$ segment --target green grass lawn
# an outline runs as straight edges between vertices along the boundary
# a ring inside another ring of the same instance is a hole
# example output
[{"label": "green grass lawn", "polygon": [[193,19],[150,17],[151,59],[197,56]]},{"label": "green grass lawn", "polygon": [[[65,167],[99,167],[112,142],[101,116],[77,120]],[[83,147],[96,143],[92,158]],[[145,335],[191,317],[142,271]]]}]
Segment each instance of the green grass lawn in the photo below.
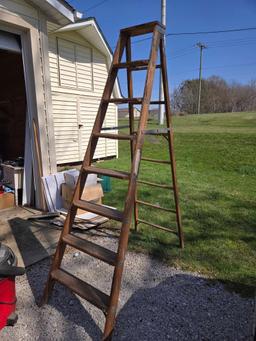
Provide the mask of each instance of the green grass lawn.
[{"label": "green grass lawn", "polygon": [[[193,115],[185,117],[174,117],[173,122],[175,134],[175,151],[177,163],[177,172],[180,195],[180,199],[185,237],[185,250],[179,249],[177,236],[141,225],[138,232],[131,231],[129,246],[131,250],[146,252],[163,260],[170,265],[186,270],[196,271],[214,278],[228,282],[240,289],[243,285],[256,286],[256,149],[256,113],[232,113],[224,114]],[[170,182],[170,168],[166,165],[160,165],[143,162],[140,169],[140,179],[149,179],[162,183]],[[161,190],[154,190],[150,187],[140,186],[139,191],[139,199],[160,204],[166,207],[174,207],[173,197],[169,191]],[[146,140],[143,156],[162,159],[167,159],[167,142],[159,137],[151,137]],[[120,180],[112,180],[112,193],[105,193],[105,203],[115,206],[121,210],[127,187],[127,182]],[[130,163],[128,142],[119,142],[119,159],[106,161],[101,166],[114,169],[129,170]],[[174,216],[147,208],[141,206],[140,217],[166,226],[175,226]],[[151,122],[148,127],[152,127],[156,124]]]}]

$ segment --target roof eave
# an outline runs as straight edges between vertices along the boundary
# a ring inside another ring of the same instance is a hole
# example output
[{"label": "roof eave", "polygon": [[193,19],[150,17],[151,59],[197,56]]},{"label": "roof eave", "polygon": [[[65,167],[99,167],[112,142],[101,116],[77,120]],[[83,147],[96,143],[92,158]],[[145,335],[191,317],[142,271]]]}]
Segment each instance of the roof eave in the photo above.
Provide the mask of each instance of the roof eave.
[{"label": "roof eave", "polygon": [[74,22],[81,17],[81,14],[78,12],[64,0],[46,0],[42,1],[34,0],[25,0],[35,5],[50,18],[55,20],[58,23],[62,25],[66,25]]}]

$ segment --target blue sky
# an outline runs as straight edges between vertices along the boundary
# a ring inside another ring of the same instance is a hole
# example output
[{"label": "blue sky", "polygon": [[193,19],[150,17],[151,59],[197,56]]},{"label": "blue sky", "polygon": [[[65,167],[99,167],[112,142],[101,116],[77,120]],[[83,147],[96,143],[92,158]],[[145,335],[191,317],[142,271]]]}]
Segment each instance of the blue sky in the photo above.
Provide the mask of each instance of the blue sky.
[{"label": "blue sky", "polygon": [[[256,30],[216,34],[184,36],[169,36],[166,41],[169,80],[171,90],[178,86],[184,79],[198,78],[199,49],[194,46],[199,41],[204,43],[209,47],[204,51],[203,70],[203,77],[208,77],[212,75],[218,75],[230,82],[234,81],[246,83],[252,79],[256,79]],[[232,29],[241,28],[256,27],[256,0],[167,0],[167,33],[205,31]],[[121,28],[160,19],[161,0],[104,0],[92,0],[88,1],[76,0],[69,0],[71,5],[84,12],[86,17],[91,16],[95,17],[111,47],[114,48]],[[134,58],[139,59],[146,58],[147,47],[150,41],[145,41],[140,43],[133,43]],[[142,95],[141,89],[144,79],[142,75],[136,77],[136,95]],[[158,82],[156,76],[156,83],[154,89],[154,96],[158,95]],[[121,73],[120,78],[121,85],[125,85],[125,77]]]}]

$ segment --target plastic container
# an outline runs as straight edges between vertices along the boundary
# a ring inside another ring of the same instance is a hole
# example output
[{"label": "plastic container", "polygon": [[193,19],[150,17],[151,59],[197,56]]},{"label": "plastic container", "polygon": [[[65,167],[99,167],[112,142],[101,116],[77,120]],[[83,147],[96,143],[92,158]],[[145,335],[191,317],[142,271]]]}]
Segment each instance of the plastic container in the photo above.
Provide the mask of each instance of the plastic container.
[{"label": "plastic container", "polygon": [[111,192],[112,189],[111,184],[111,178],[108,176],[103,175],[99,177],[103,180],[102,181],[101,183],[103,190],[103,192]]}]

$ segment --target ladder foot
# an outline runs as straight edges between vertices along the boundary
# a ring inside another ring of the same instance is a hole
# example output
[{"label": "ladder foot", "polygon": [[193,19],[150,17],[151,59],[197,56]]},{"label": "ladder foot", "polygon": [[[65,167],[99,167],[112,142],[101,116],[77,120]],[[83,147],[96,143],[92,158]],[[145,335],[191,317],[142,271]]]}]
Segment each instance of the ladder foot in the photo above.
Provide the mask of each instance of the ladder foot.
[{"label": "ladder foot", "polygon": [[38,305],[40,307],[41,307],[46,304],[47,304],[49,300],[52,293],[55,282],[56,281],[51,278],[50,277],[47,281],[44,291],[43,295]]},{"label": "ladder foot", "polygon": [[103,335],[102,340],[103,341],[111,341],[112,339],[112,331],[111,334],[106,336]]},{"label": "ladder foot", "polygon": [[108,327],[110,326],[105,325],[105,328],[104,333],[102,339],[102,341],[111,341],[112,339],[113,332],[114,328],[114,325],[115,317],[112,322],[113,324],[111,328]]}]

